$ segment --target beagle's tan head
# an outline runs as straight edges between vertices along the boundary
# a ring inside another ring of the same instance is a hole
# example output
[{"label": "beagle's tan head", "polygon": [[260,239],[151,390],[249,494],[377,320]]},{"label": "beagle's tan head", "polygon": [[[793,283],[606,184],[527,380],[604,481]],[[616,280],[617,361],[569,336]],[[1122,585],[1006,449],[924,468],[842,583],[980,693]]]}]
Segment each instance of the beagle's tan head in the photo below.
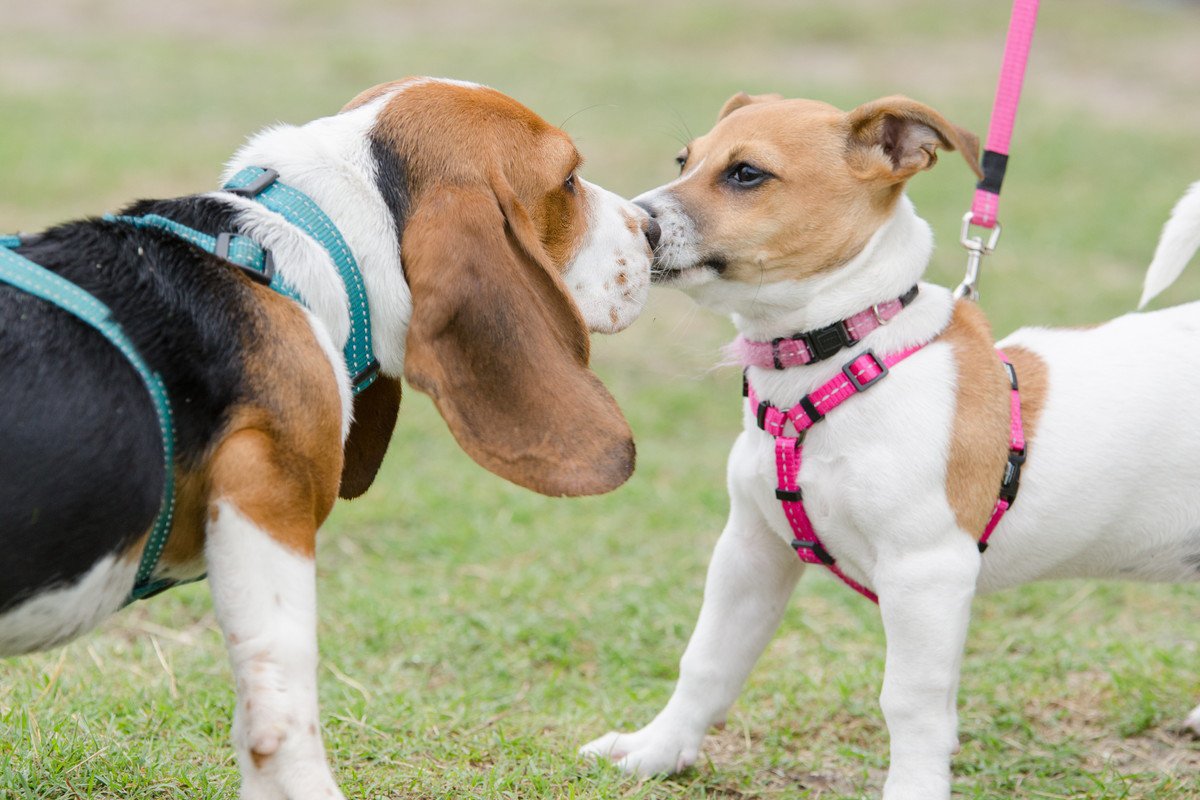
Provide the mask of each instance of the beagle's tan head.
[{"label": "beagle's tan head", "polygon": [[[632,433],[612,397],[589,368],[589,331],[614,332],[633,322],[644,303],[649,283],[650,249],[644,232],[647,216],[639,207],[578,177],[582,158],[569,137],[513,99],[488,87],[443,80],[411,79],[368,89],[343,110],[378,105],[370,140],[380,189],[395,218],[402,269],[413,301],[405,349],[404,376],[412,386],[430,395],[459,444],[478,464],[515,483],[548,495],[588,495],[613,490],[627,479],[635,465]],[[392,374],[357,397],[342,496],[352,496],[368,487],[382,458],[399,400],[398,376]]]},{"label": "beagle's tan head", "polygon": [[739,93],[724,103],[714,128],[678,153],[679,178],[634,200],[654,216],[662,231],[655,253],[654,281],[689,290],[715,283],[763,284],[787,280],[802,280],[841,267],[857,254],[892,213],[909,177],[934,165],[938,148],[960,151],[978,175],[978,140],[927,106],[901,96],[884,97],[847,112],[818,101]]}]

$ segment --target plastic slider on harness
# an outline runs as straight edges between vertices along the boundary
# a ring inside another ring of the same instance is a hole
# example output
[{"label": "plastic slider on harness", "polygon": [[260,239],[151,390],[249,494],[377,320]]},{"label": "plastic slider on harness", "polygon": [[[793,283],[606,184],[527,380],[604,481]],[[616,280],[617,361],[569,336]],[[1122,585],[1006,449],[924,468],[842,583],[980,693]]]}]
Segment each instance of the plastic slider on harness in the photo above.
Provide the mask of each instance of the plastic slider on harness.
[{"label": "plastic slider on harness", "polygon": [[808,550],[812,552],[820,562],[826,566],[832,566],[836,564],[836,560],[831,556],[819,542],[808,540],[803,540],[796,538],[791,543],[792,548],[797,551],[804,550]]},{"label": "plastic slider on harness", "polygon": [[213,254],[218,258],[231,262],[254,282],[270,287],[275,275],[275,267],[273,257],[270,251],[263,250],[263,270],[259,270],[230,258],[230,247],[235,235],[230,232],[221,232],[217,236]]},{"label": "plastic slider on harness", "polygon": [[249,199],[255,199],[278,180],[279,174],[276,170],[267,168],[258,176],[244,186],[238,187],[226,187],[224,191]]},{"label": "plastic slider on harness", "polygon": [[[861,356],[846,364],[842,367],[842,371],[856,392],[862,392],[871,387],[887,376],[889,370],[885,362],[875,354],[873,350],[868,349]],[[879,372],[865,381],[861,379],[861,373],[855,373],[853,368],[863,356],[869,358],[873,361]]]}]

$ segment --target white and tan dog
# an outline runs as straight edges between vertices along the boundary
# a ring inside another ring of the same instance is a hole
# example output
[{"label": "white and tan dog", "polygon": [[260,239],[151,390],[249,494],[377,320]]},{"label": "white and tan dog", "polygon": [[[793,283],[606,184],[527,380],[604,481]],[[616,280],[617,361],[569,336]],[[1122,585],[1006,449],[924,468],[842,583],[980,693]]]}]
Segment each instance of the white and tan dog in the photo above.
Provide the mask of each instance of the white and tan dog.
[{"label": "white and tan dog", "polygon": [[[249,166],[275,172],[280,182],[318,206],[344,248],[323,246],[312,214],[298,221],[230,190],[137,203],[118,218],[79,220],[16,241],[13,253],[81,287],[106,305],[140,355],[161,377],[174,409],[174,511],[168,539],[149,576],[151,584],[207,576],[238,689],[232,729],[246,800],[341,798],[324,754],[317,701],[315,539],[337,496],[357,497],[371,485],[386,450],[400,403],[400,377],[430,395],[459,444],[482,466],[516,483],[549,495],[596,494],[620,486],[635,466],[632,433],[613,399],[588,367],[589,331],[615,332],[636,319],[647,293],[651,256],[643,210],[579,177],[580,155],[568,136],[516,101],[482,85],[418,77],[375,87],[337,113],[299,126],[279,125],[255,135],[231,160],[229,176]],[[11,284],[0,286],[0,644],[0,657],[55,646],[82,634],[122,607],[133,586],[165,485],[159,421],[141,380],[118,349],[60,307]],[[242,236],[270,253],[277,274],[301,302],[278,293],[196,243]],[[355,397],[342,348],[365,317],[373,342],[379,377]],[[361,275],[366,303],[357,302],[338,270],[348,250]],[[189,238],[132,223],[149,215],[192,229]]]},{"label": "white and tan dog", "polygon": [[[994,513],[1010,446],[1010,384],[980,310],[942,287],[921,283],[912,303],[859,340],[848,336],[834,357],[789,369],[748,367],[748,384],[779,409],[791,408],[870,348],[880,357],[924,345],[862,396],[854,396],[805,434],[799,480],[812,526],[847,577],[876,591],[888,642],[881,701],[892,744],[885,800],[933,800],[950,797],[950,758],[957,748],[956,690],[974,594],[1041,579],[1081,577],[1183,582],[1200,579],[1200,428],[1195,419],[1200,373],[1188,368],[1200,350],[1200,304],[1125,316],[1088,330],[1024,328],[1000,343],[1017,370],[1028,454],[1019,498],[981,555],[978,539]],[[653,280],[683,290],[707,307],[730,314],[744,339],[767,342],[836,323],[904,296],[921,278],[933,249],[931,232],[902,191],[908,178],[934,164],[936,148],[961,149],[976,172],[976,140],[924,105],[899,97],[884,98],[847,113],[819,102],[739,94],[726,103],[713,130],[692,142],[679,157],[681,177],[636,199],[661,225]],[[774,631],[804,566],[792,550],[793,528],[778,497],[775,440],[748,409],[728,463],[729,518],[712,557],[698,623],[681,661],[679,682],[665,708],[643,729],[609,734],[585,746],[583,753],[614,759],[626,772],[669,773],[694,764],[708,727],[721,722]],[[1177,210],[1147,281],[1147,299],[1173,280],[1200,240],[1199,186]],[[1200,708],[1186,723],[1200,733]]]}]

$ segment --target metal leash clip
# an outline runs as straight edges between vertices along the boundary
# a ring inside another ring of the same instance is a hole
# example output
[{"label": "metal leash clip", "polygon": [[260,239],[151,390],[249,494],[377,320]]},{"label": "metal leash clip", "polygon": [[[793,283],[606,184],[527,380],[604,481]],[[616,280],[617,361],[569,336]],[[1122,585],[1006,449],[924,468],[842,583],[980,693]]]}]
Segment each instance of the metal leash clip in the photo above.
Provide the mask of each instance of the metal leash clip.
[{"label": "metal leash clip", "polygon": [[964,279],[954,291],[954,297],[974,301],[978,300],[979,295],[977,286],[983,257],[993,252],[1001,233],[1001,225],[996,221],[986,242],[982,236],[972,236],[970,231],[974,212],[969,210],[963,217],[960,232],[960,242],[968,252],[967,270]]}]

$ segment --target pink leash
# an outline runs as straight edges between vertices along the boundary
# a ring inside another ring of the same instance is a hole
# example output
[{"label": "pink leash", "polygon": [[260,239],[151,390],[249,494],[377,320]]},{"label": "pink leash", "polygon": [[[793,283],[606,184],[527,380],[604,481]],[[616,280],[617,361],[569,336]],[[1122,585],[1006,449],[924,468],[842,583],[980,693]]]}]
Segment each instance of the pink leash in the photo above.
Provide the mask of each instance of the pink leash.
[{"label": "pink leash", "polygon": [[[842,372],[788,409],[782,409],[767,401],[760,401],[747,376],[743,376],[743,393],[755,415],[757,427],[774,437],[778,486],[775,491],[794,534],[792,545],[800,559],[806,563],[823,565],[845,584],[873,602],[878,603],[878,597],[874,592],[846,575],[823,544],[804,508],[802,491],[799,483],[804,433],[842,403],[873,386],[888,375],[891,368],[922,348],[922,344],[881,358],[869,349],[843,366]],[[1004,515],[1013,505],[1018,490],[1021,466],[1025,460],[1025,445],[1018,388],[1015,370],[1003,352],[997,350],[1010,380],[1010,440],[1009,455],[998,498],[991,517],[978,543],[980,553],[986,550],[988,540]],[[796,435],[787,436],[786,429],[790,422]],[[743,353],[758,352],[744,347]]]},{"label": "pink leash", "polygon": [[1005,51],[984,153],[981,164],[985,177],[978,183],[973,201],[971,223],[990,229],[996,225],[1000,190],[1006,167],[1013,128],[1038,11],[1039,0],[1014,0],[1005,47]]},{"label": "pink leash", "polygon": [[[963,217],[959,241],[968,251],[968,263],[965,278],[955,291],[955,297],[978,300],[977,287],[982,258],[994,250],[1001,231],[998,216],[999,195],[1006,170],[1012,134],[1038,11],[1039,0],[1014,0],[999,79],[985,149],[982,155],[981,166],[984,176],[977,184],[971,208]],[[988,239],[970,234],[972,224],[990,230]]]}]

